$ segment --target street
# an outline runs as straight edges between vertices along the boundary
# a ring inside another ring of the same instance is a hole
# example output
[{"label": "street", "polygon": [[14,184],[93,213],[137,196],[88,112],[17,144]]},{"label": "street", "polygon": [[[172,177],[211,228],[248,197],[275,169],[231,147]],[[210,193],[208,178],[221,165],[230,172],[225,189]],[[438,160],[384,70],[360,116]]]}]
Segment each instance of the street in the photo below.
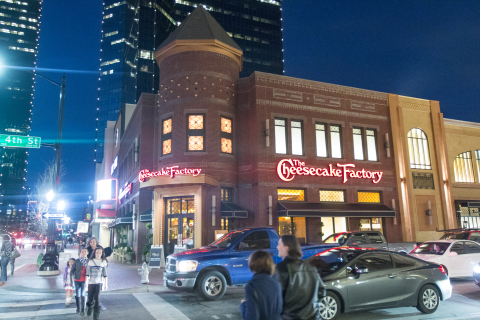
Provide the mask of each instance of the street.
[{"label": "street", "polygon": [[[242,287],[229,287],[224,297],[219,301],[204,301],[192,292],[177,292],[165,289],[161,283],[163,270],[152,270],[149,286],[140,284],[140,277],[137,273],[138,265],[121,264],[110,258],[109,265],[109,290],[101,294],[101,302],[106,310],[101,311],[100,319],[174,319],[215,320],[228,319],[232,320],[241,319],[239,311],[239,304],[244,295]],[[36,275],[37,268],[35,263],[40,250],[25,249],[21,251],[22,256],[16,260],[16,270],[14,276],[9,278],[7,284],[0,289],[0,319],[79,319],[75,313],[75,302],[69,308],[65,308],[65,294],[63,288],[63,275],[46,277],[40,277]],[[454,291],[452,298],[441,303],[438,309],[434,314],[428,315],[422,314],[415,307],[377,310],[343,315],[340,319],[350,320],[409,319],[480,319],[480,290],[470,278],[462,280],[452,280]],[[76,249],[69,247],[65,252],[76,258]],[[60,268],[63,272],[66,261],[60,261]]]}]

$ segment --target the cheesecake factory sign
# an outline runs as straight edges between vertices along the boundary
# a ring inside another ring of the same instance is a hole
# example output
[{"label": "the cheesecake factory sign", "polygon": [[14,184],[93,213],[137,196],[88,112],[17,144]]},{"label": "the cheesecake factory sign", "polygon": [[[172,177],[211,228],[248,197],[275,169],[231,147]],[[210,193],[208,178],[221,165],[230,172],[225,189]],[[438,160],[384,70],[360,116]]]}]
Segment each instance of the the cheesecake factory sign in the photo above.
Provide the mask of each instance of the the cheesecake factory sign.
[{"label": "the cheesecake factory sign", "polygon": [[154,172],[149,172],[149,170],[145,169],[146,170],[141,170],[139,174],[139,182],[143,182],[149,178],[154,177],[164,176],[168,176],[171,178],[173,178],[178,175],[192,175],[195,177],[199,175],[202,169],[198,168],[185,168],[179,169],[179,166],[172,166],[170,167],[162,168],[161,170]]},{"label": "the cheesecake factory sign", "polygon": [[282,159],[277,165],[277,173],[280,179],[284,181],[292,181],[296,175],[327,177],[335,177],[342,178],[344,184],[350,179],[370,179],[374,184],[379,183],[382,178],[383,172],[381,171],[371,171],[363,169],[356,169],[355,164],[345,164],[337,163],[335,168],[332,164],[325,168],[309,167],[304,164],[306,163],[296,159]]}]

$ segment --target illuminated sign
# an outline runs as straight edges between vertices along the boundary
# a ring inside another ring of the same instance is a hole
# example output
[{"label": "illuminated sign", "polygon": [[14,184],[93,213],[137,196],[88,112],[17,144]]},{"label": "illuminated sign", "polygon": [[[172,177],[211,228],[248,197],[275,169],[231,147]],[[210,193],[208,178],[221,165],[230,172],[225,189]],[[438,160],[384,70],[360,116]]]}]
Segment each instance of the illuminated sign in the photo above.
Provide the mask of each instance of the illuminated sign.
[{"label": "illuminated sign", "polygon": [[354,170],[356,164],[342,164],[338,163],[335,165],[341,169],[333,168],[332,163],[326,168],[307,167],[304,162],[294,159],[282,159],[277,165],[277,173],[280,179],[284,181],[292,181],[297,175],[328,177],[338,177],[343,178],[343,183],[347,182],[349,178],[356,179],[371,179],[374,184],[379,183],[384,172],[378,171],[369,171],[364,169],[358,170]]},{"label": "illuminated sign", "polygon": [[117,167],[118,160],[118,156],[116,156],[114,161],[111,166],[111,174],[112,176],[114,172]]},{"label": "illuminated sign", "polygon": [[131,193],[132,185],[131,183],[126,183],[124,187],[119,191],[118,198],[120,200],[125,197],[130,193]]},{"label": "illuminated sign", "polygon": [[116,179],[104,179],[102,180],[98,180],[97,183],[97,201],[110,200],[116,200]]},{"label": "illuminated sign", "polygon": [[196,168],[187,168],[179,169],[178,170],[179,166],[170,166],[172,167],[163,168],[159,171],[155,172],[150,172],[147,169],[140,171],[139,176],[139,181],[142,182],[151,177],[168,176],[170,176],[170,178],[174,178],[177,175],[192,175],[195,177],[199,175],[202,169]]}]

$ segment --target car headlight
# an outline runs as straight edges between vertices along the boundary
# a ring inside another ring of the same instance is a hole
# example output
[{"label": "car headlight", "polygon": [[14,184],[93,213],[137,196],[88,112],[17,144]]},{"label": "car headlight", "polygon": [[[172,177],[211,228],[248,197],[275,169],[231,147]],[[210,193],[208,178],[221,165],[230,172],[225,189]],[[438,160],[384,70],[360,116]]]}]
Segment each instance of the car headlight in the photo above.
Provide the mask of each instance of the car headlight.
[{"label": "car headlight", "polygon": [[177,271],[182,272],[184,272],[195,271],[197,266],[198,262],[193,260],[186,260],[182,261],[179,261],[177,267]]},{"label": "car headlight", "polygon": [[480,265],[477,264],[474,268],[474,273],[480,274]]}]

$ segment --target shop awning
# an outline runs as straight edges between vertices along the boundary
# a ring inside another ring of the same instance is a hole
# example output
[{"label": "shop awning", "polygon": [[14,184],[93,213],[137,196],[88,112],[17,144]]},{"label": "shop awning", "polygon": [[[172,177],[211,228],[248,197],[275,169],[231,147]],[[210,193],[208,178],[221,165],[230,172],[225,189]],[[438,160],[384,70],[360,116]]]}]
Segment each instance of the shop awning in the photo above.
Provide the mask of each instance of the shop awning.
[{"label": "shop awning", "polygon": [[116,211],[115,210],[105,209],[96,209],[96,219],[114,219],[116,215]]},{"label": "shop awning", "polygon": [[149,209],[142,213],[139,218],[140,222],[151,222],[153,218],[152,211],[153,210]]},{"label": "shop awning", "polygon": [[277,202],[278,216],[289,217],[358,217],[362,218],[381,217],[395,217],[395,210],[390,208],[386,205],[374,203],[356,203],[352,204],[348,203],[330,203],[326,202],[320,203],[296,202]]},{"label": "shop awning", "polygon": [[234,203],[230,202],[221,202],[221,216],[223,217],[238,218],[247,218],[248,216],[248,211],[242,207]]},{"label": "shop awning", "polygon": [[125,216],[117,218],[116,219],[116,225],[123,224],[129,224],[133,223],[133,212],[129,212],[131,213],[127,213]]}]

